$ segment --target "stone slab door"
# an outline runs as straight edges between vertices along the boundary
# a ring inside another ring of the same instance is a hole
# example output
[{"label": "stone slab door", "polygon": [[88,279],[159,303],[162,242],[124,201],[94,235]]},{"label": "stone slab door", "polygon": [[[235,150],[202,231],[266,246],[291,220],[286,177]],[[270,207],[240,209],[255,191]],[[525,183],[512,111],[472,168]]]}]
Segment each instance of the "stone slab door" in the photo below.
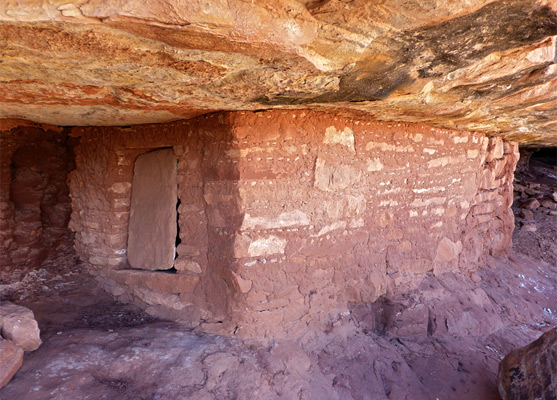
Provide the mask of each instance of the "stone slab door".
[{"label": "stone slab door", "polygon": [[175,246],[177,230],[177,159],[172,149],[161,149],[144,154],[138,157],[135,163],[132,187],[128,237],[128,261],[132,268],[155,270],[164,270],[173,268],[175,253]]}]

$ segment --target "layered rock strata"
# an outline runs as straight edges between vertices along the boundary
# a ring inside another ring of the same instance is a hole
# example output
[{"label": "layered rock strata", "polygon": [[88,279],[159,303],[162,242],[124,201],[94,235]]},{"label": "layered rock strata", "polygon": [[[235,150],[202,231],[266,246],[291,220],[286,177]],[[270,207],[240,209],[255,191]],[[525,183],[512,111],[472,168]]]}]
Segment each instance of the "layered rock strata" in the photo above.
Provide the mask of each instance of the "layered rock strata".
[{"label": "layered rock strata", "polygon": [[100,0],[74,1],[29,0],[4,2],[0,9],[0,118],[21,118],[58,125],[122,125],[175,121],[219,110],[254,110],[268,108],[310,108],[355,116],[362,113],[384,120],[422,122],[446,128],[494,132],[513,140],[546,145],[557,144],[556,102],[557,76],[557,4],[554,0],[386,1],[293,0],[165,1],[147,2],[136,0],[115,1]]}]

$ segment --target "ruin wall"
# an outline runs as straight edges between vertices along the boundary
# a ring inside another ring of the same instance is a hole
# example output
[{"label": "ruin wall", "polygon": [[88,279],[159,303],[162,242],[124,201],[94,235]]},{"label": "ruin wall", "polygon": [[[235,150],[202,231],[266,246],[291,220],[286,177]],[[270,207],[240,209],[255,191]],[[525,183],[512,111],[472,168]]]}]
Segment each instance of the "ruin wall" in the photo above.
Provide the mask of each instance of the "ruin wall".
[{"label": "ruin wall", "polygon": [[0,266],[4,271],[13,270],[24,272],[35,270],[46,264],[53,265],[76,262],[73,247],[73,236],[67,227],[70,215],[71,206],[66,179],[69,172],[74,168],[73,155],[73,143],[59,127],[43,126],[23,121],[11,120],[1,120],[0,125]]},{"label": "ruin wall", "polygon": [[[171,124],[138,126],[127,128],[74,128],[73,135],[82,137],[76,152],[77,169],[70,176],[73,210],[71,228],[76,231],[76,247],[81,258],[92,267],[103,286],[115,296],[140,305],[155,315],[177,319],[192,325],[202,323],[204,327],[249,336],[274,336],[328,323],[331,315],[345,311],[347,303],[372,302],[380,296],[414,287],[426,273],[438,274],[458,269],[473,273],[487,254],[503,254],[509,249],[513,225],[511,210],[513,173],[518,157],[517,145],[471,132],[457,132],[416,124],[354,120],[323,113],[298,111],[219,113]],[[130,270],[126,260],[127,228],[134,160],[140,153],[171,146],[178,158],[179,229],[181,242],[177,249],[176,273]]]}]

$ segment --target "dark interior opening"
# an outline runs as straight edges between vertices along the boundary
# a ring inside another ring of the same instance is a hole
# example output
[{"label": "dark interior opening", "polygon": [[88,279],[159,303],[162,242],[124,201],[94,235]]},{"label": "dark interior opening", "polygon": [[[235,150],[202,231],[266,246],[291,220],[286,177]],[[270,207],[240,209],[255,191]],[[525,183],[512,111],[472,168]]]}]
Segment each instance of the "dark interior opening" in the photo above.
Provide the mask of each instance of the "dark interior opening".
[{"label": "dark interior opening", "polygon": [[157,272],[161,272],[171,274],[176,274],[177,272],[176,268],[173,266],[172,268],[168,269],[160,269],[154,270]]},{"label": "dark interior opening", "polygon": [[[175,242],[175,246],[177,250],[177,248],[181,242],[180,235],[179,214],[179,207],[181,203],[181,201],[178,197],[176,205],[176,222],[177,230]],[[168,269],[163,269],[155,270],[158,272],[163,272],[172,274],[176,274],[177,272],[176,268],[173,266],[172,268]],[[178,255],[176,251],[175,252],[174,259],[176,259]]]},{"label": "dark interior opening", "polygon": [[532,154],[531,158],[531,162],[533,161],[545,164],[552,167],[557,167],[557,148],[542,148]]},{"label": "dark interior opening", "polygon": [[[176,220],[177,230],[175,244],[175,246],[177,249],[181,242],[180,235],[179,213],[179,207],[181,203],[181,201],[178,197],[176,207]],[[177,252],[175,252],[175,260],[177,256]]]}]

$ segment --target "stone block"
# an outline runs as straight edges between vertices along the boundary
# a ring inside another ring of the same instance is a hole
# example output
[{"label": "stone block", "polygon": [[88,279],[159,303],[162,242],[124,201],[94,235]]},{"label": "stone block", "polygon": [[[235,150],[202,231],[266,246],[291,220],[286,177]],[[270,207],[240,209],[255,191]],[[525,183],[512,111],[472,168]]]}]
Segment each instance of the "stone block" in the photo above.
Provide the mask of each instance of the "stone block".
[{"label": "stone block", "polygon": [[545,208],[554,210],[557,209],[557,202],[552,201],[554,200],[545,199],[540,201],[540,206]]},{"label": "stone block", "polygon": [[174,261],[174,249],[177,231],[177,216],[176,212],[177,194],[176,167],[177,161],[171,148],[148,153],[138,157],[135,163],[132,190],[128,233],[128,259],[131,266],[135,268],[154,270],[172,268]]},{"label": "stone block", "polygon": [[496,177],[493,170],[489,169],[485,169],[482,173],[480,180],[479,188],[485,190],[490,190],[498,188],[500,185],[500,181],[496,179]]},{"label": "stone block", "polygon": [[504,152],[504,147],[503,140],[498,137],[494,137],[489,139],[489,143],[488,152],[486,160],[486,162],[490,162],[493,160],[503,158]]},{"label": "stone block", "polygon": [[248,293],[251,289],[253,285],[253,284],[252,280],[244,279],[238,274],[234,273],[232,273],[234,278],[234,282],[236,286],[240,293]]},{"label": "stone block", "polygon": [[306,213],[300,210],[294,210],[292,211],[284,212],[277,216],[270,215],[268,216],[257,216],[259,217],[252,216],[248,213],[244,214],[244,219],[240,229],[242,230],[265,229],[277,229],[296,226],[309,225],[310,221]]},{"label": "stone block", "polygon": [[287,242],[286,240],[273,235],[270,236],[259,238],[252,241],[249,244],[247,252],[249,257],[255,257],[271,255],[278,254],[284,254],[285,249]]},{"label": "stone block", "polygon": [[188,259],[184,257],[178,257],[175,261],[174,265],[176,270],[181,271],[188,272],[196,274],[200,274],[202,271],[201,266],[196,262]]},{"label": "stone block", "polygon": [[495,204],[494,204],[490,202],[485,202],[477,205],[472,208],[472,215],[488,214],[493,213],[495,210]]},{"label": "stone block", "polygon": [[323,191],[336,191],[343,190],[356,183],[361,179],[361,170],[349,165],[338,163],[333,163],[322,158],[317,158],[315,170],[314,186]]},{"label": "stone block", "polygon": [[497,178],[501,178],[505,168],[507,161],[504,157],[503,159],[499,159],[494,161],[493,163],[493,167],[492,167],[494,175]]},{"label": "stone block", "polygon": [[39,348],[42,342],[40,338],[40,330],[34,316],[33,312],[25,307],[5,301],[0,303],[0,327],[1,333],[4,338],[9,340],[24,351],[33,351]]},{"label": "stone block", "polygon": [[495,217],[494,215],[490,214],[479,214],[481,215],[474,216],[475,223],[478,225],[480,225],[488,222],[494,219]]},{"label": "stone block", "polygon": [[460,241],[454,242],[449,239],[445,237],[440,242],[437,248],[435,259],[435,262],[442,263],[450,262],[456,258],[461,253],[462,249],[462,242]]},{"label": "stone block", "polygon": [[199,281],[199,277],[190,274],[182,273],[172,274],[172,273],[135,270],[112,270],[107,272],[107,276],[113,279],[118,283],[130,287],[134,287],[145,288],[154,291],[165,293],[173,293],[192,292]]},{"label": "stone block", "polygon": [[330,145],[337,144],[346,147],[350,152],[354,152],[354,136],[353,132],[350,128],[346,127],[342,130],[337,129],[333,126],[329,126],[325,131],[324,144],[328,144]]},{"label": "stone block", "polygon": [[519,203],[519,205],[521,208],[534,211],[540,207],[540,203],[537,199],[533,198],[529,198],[531,199],[528,199]]},{"label": "stone block", "polygon": [[521,228],[522,231],[529,232],[536,232],[537,230],[535,223],[531,222],[527,223],[524,223]]},{"label": "stone block", "polygon": [[495,200],[499,195],[500,194],[496,191],[482,191],[477,194],[475,198],[477,204],[480,203]]},{"label": "stone block", "polygon": [[184,309],[191,304],[182,301],[179,295],[166,293],[162,293],[142,288],[137,288],[132,291],[139,299],[148,304],[154,306],[160,305],[165,307],[171,310],[178,311],[184,310]]}]

